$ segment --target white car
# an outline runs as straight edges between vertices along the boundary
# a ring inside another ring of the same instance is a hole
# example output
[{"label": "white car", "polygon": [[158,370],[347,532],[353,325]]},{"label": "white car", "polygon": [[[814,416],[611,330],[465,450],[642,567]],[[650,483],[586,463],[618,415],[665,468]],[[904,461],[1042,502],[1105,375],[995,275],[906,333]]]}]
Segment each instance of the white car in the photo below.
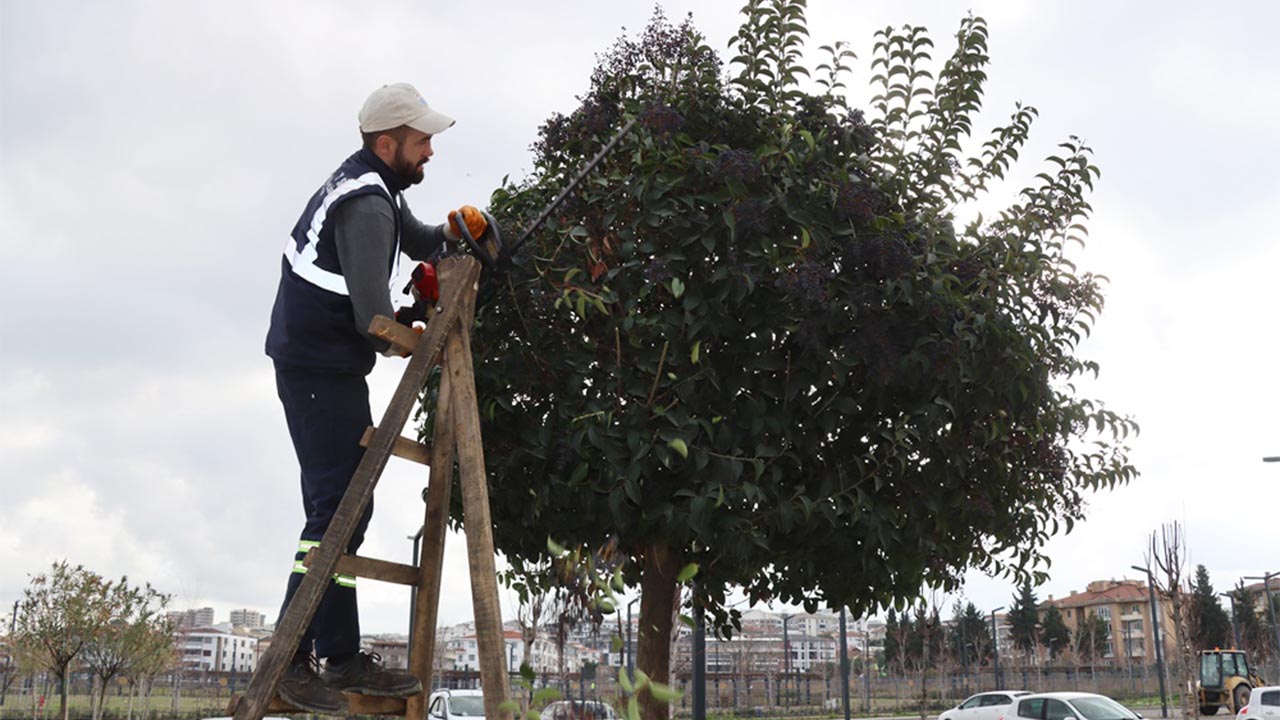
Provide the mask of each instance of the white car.
[{"label": "white car", "polygon": [[1005,714],[1007,709],[1017,697],[1031,694],[1026,691],[992,691],[974,694],[953,708],[941,713],[939,720],[998,720]]},{"label": "white car", "polygon": [[485,714],[483,692],[477,689],[467,689],[455,690],[441,689],[433,692],[429,698],[427,712],[430,720],[454,720],[460,718],[467,718],[471,720],[483,720]]},{"label": "white car", "polygon": [[598,701],[585,701],[572,700],[552,702],[540,712],[540,720],[619,720],[618,714],[613,707],[606,703]]},{"label": "white car", "polygon": [[1141,720],[1142,716],[1125,707],[1114,700],[1102,695],[1080,692],[1048,692],[1025,695],[1016,699],[1015,705],[1006,716],[1006,720]]},{"label": "white car", "polygon": [[1280,720],[1280,686],[1262,686],[1252,690],[1247,704],[1241,708],[1237,716],[1237,720]]}]

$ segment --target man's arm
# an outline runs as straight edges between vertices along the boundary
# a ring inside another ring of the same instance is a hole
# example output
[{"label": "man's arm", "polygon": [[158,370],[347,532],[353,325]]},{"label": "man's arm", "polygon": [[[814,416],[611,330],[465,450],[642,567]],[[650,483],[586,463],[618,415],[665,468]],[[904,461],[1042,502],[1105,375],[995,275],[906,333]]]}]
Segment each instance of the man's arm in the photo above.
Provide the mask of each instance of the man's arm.
[{"label": "man's arm", "polygon": [[403,252],[415,260],[424,261],[430,259],[444,244],[446,240],[444,225],[427,225],[418,220],[409,209],[408,205],[402,200],[401,224],[402,230],[401,244]]},{"label": "man's arm", "polygon": [[368,340],[375,350],[381,353],[390,347],[387,342],[366,334],[374,315],[394,316],[389,288],[390,273],[388,264],[394,245],[395,225],[391,207],[383,198],[373,195],[365,195],[340,203],[335,216],[335,246],[353,307],[357,332]]}]

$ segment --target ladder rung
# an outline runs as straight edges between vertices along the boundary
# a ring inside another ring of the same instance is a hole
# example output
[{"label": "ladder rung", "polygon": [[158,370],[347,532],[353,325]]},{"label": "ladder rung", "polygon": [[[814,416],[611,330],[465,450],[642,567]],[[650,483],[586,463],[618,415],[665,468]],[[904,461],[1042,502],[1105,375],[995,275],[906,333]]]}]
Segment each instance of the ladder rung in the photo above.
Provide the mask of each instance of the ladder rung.
[{"label": "ladder rung", "polygon": [[[404,715],[406,710],[406,699],[371,696],[353,693],[344,693],[348,701],[348,715]],[[305,711],[296,708],[282,699],[278,694],[271,696],[266,708],[266,713],[283,714],[310,714]],[[233,695],[228,705],[228,715],[233,716],[243,697],[242,693]]]},{"label": "ladder rung", "polygon": [[[337,573],[397,584],[413,586],[418,585],[419,569],[413,566],[365,557],[344,554],[339,558],[336,569]],[[313,554],[317,548],[312,548],[302,561],[306,567],[310,567]]]},{"label": "ladder rung", "polygon": [[[427,466],[430,466],[431,446],[403,437],[397,437],[392,448],[392,454]],[[370,425],[364,433],[359,444],[363,447],[368,447],[377,428]]]},{"label": "ladder rung", "polygon": [[368,330],[369,334],[373,335],[389,343],[396,352],[402,356],[410,356],[416,347],[421,335],[412,329],[386,316],[377,315],[373,319]]}]

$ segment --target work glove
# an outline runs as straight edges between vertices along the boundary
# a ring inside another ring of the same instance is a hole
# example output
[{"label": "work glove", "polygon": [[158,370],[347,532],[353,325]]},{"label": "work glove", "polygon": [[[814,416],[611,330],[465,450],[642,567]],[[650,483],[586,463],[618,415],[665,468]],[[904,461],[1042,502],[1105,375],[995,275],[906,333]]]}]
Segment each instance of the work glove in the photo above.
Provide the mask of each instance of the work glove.
[{"label": "work glove", "polygon": [[481,211],[474,206],[466,205],[459,210],[449,212],[445,226],[446,235],[452,240],[457,241],[461,239],[461,233],[458,223],[460,214],[462,220],[473,239],[477,239],[487,230],[487,223]]}]

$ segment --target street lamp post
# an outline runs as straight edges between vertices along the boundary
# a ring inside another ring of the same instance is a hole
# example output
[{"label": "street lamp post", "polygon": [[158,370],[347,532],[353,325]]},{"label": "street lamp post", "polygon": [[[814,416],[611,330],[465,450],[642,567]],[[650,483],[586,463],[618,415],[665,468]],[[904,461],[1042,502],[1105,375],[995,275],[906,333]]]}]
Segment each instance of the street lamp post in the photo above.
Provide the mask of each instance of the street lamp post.
[{"label": "street lamp post", "polygon": [[784,707],[789,709],[790,701],[789,695],[786,691],[786,681],[790,680],[791,669],[788,628],[789,621],[793,615],[791,614],[782,614],[781,617],[783,624],[783,642],[784,664],[784,682],[780,684],[784,694]]},{"label": "street lamp post", "polygon": [[[842,606],[840,610],[839,620],[840,636],[840,651],[841,685],[844,715],[844,720],[851,720],[849,677],[850,671],[848,652],[847,620],[846,609]],[[864,658],[864,672],[866,663]]]},{"label": "street lamp post", "polygon": [[1271,578],[1276,577],[1280,573],[1268,572],[1261,576],[1246,576],[1245,579],[1255,580],[1260,579],[1264,581],[1264,588],[1270,621],[1275,633],[1277,652],[1280,655],[1280,626],[1277,626],[1274,606],[1271,593]]},{"label": "street lamp post", "polygon": [[993,665],[995,689],[999,690],[1002,686],[999,662],[999,650],[998,633],[996,621],[996,613],[1005,608],[1002,606],[991,611],[991,620],[994,666]]},{"label": "street lamp post", "polygon": [[[6,654],[5,667],[6,676],[14,671],[14,649],[12,645],[12,641],[16,634],[16,620],[19,608],[20,601],[15,600],[11,617],[11,624],[9,638],[11,643]],[[0,686],[0,706],[4,705],[7,688],[7,683]]]},{"label": "street lamp post", "polygon": [[1239,648],[1240,644],[1237,625],[1235,596],[1231,593],[1219,593],[1220,596],[1228,598],[1230,602],[1230,616],[1234,648]]},{"label": "street lamp post", "polygon": [[865,710],[868,714],[871,712],[871,674],[872,660],[869,650],[869,625],[868,620],[864,617],[862,621],[863,639],[863,656],[864,660],[863,665],[864,684],[866,701]]},{"label": "street lamp post", "polygon": [[1161,639],[1160,634],[1160,618],[1158,614],[1154,589],[1155,587],[1154,576],[1149,568],[1134,565],[1131,568],[1146,573],[1148,580],[1149,595],[1151,618],[1151,623],[1157,663],[1161,701],[1162,718],[1168,718],[1168,712],[1165,682],[1165,672]]},{"label": "street lamp post", "polygon": [[[415,626],[414,620],[417,615],[416,607],[417,595],[417,589],[414,585],[410,590],[410,600],[409,629],[406,652],[412,658],[413,642]],[[418,568],[421,542],[425,531],[425,525],[422,525],[415,534],[407,537],[412,543],[412,565]]]},{"label": "street lamp post", "polygon": [[706,720],[706,666],[705,621],[703,610],[697,600],[696,583],[692,610],[695,623],[693,642],[693,720]]},{"label": "street lamp post", "polygon": [[626,650],[626,663],[629,678],[634,678],[634,653],[632,637],[632,607],[639,598],[634,598],[627,605]]}]

